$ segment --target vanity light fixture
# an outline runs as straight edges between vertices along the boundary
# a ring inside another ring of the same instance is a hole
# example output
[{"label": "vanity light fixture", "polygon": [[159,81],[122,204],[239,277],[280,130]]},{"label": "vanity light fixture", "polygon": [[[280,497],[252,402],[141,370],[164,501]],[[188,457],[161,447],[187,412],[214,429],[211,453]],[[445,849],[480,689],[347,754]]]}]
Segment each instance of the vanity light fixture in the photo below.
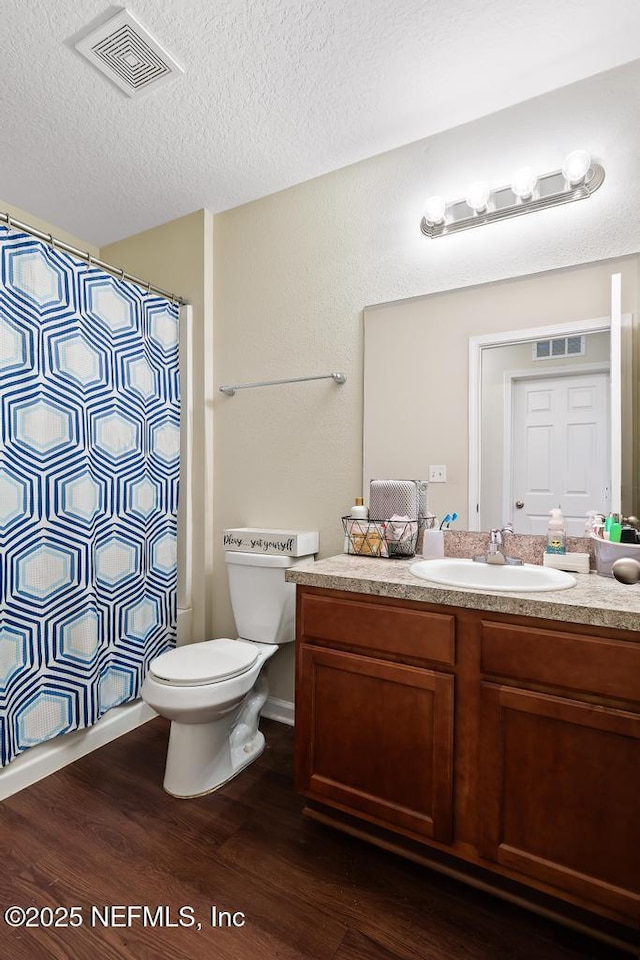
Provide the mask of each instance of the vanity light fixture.
[{"label": "vanity light fixture", "polygon": [[426,202],[420,226],[423,235],[433,238],[535,211],[589,197],[602,185],[606,174],[602,165],[592,161],[590,156],[585,150],[575,150],[567,156],[561,169],[539,176],[531,166],[523,167],[515,172],[510,185],[491,190],[488,184],[482,181],[476,181],[469,186],[464,199],[447,203],[442,196],[430,196]]}]

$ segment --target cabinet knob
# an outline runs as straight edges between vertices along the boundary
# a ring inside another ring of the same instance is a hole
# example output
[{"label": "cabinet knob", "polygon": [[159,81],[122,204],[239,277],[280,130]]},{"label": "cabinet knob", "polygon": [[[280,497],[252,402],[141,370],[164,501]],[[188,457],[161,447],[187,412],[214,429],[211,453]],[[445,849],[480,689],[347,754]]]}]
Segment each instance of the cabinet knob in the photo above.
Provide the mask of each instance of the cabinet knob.
[{"label": "cabinet knob", "polygon": [[520,500],[517,500],[515,503],[516,508],[518,509],[522,509],[524,506],[524,501]]}]

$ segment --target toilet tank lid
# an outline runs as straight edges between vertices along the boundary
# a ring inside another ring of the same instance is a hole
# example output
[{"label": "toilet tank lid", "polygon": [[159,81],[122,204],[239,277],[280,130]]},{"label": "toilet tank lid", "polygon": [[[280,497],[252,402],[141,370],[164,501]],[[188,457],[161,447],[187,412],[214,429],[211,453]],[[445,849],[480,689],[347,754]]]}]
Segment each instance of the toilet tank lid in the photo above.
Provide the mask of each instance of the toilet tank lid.
[{"label": "toilet tank lid", "polygon": [[292,566],[301,559],[289,556],[269,554],[248,553],[235,551],[225,551],[225,562],[231,564],[254,566],[272,567],[287,568]]}]

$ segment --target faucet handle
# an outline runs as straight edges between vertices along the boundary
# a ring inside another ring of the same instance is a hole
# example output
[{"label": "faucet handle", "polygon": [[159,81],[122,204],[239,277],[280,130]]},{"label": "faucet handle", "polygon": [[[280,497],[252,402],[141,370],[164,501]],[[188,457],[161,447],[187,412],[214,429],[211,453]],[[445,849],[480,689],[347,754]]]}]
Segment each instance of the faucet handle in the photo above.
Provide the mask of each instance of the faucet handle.
[{"label": "faucet handle", "polygon": [[513,534],[513,524],[510,522],[508,522],[503,525],[501,532],[503,535],[508,534]]},{"label": "faucet handle", "polygon": [[490,544],[502,545],[502,530],[495,528],[490,530]]}]

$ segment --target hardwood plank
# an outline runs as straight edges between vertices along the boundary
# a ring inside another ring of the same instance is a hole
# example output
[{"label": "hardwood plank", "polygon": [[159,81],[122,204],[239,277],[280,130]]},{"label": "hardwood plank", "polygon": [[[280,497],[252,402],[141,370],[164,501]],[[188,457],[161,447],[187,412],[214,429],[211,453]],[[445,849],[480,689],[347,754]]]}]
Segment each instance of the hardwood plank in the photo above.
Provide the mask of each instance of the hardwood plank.
[{"label": "hardwood plank", "polygon": [[[0,804],[0,904],[82,906],[85,922],[81,928],[12,929],[3,924],[0,933],[0,960],[211,960],[435,960],[540,960],[575,960],[624,956],[586,938],[577,944],[553,924],[301,816],[302,801],[292,790],[293,730],[283,725],[263,720],[268,747],[262,757],[219,792],[189,801],[174,799],[161,789],[169,724],[155,720]],[[166,906],[169,922],[176,922],[179,906],[190,905],[202,929],[149,926],[134,918],[130,927],[90,925],[91,904]],[[211,927],[211,904],[222,910],[245,913],[245,925],[237,928]]]},{"label": "hardwood plank", "polygon": [[350,930],[345,937],[340,947],[335,955],[334,960],[400,960],[399,955],[386,950],[357,930]]},{"label": "hardwood plank", "polygon": [[406,960],[432,956],[442,960],[458,956],[488,960],[509,960],[514,956],[538,960],[542,956],[551,960],[563,960],[568,954],[554,945],[555,925],[465,886],[320,826],[310,825],[302,839],[298,827],[292,831],[282,819],[268,834],[261,822],[247,823],[220,848],[219,855],[243,869],[258,861],[264,882],[288,889],[296,900],[313,898],[318,907],[337,918],[351,929],[357,929],[379,945],[383,956],[385,950]]},{"label": "hardwood plank", "polygon": [[[211,856],[222,835],[217,830],[224,822],[231,833],[245,816],[254,816],[252,808],[220,794],[181,802],[160,791],[159,782],[148,787],[154,805],[152,821],[147,807],[132,799],[129,771],[122,774],[117,763],[105,764],[105,759],[96,757],[84,770],[71,770],[64,778],[56,776],[8,801],[5,819],[12,819],[4,833],[4,851],[20,869],[15,847],[18,827],[23,826],[20,847],[41,870],[27,869],[19,878],[14,871],[9,889],[0,882],[3,902],[19,902],[48,904],[82,902],[88,911],[91,903],[191,904],[199,918],[209,918],[212,902],[221,909],[247,912],[248,921],[241,930],[209,929],[207,939],[209,950],[214,934],[217,957],[266,956],[331,958],[345,931],[306,905],[293,918],[251,878],[217,864]],[[185,958],[205,955],[192,940],[195,930],[164,931],[165,936],[178,936],[176,947],[183,946]],[[69,804],[69,782],[74,779],[74,803],[65,819],[65,846],[60,845],[59,811]],[[142,956],[146,941],[159,935],[157,929],[140,936],[137,927],[127,933],[136,943],[134,956]],[[89,850],[93,870],[79,901],[74,884],[86,865]],[[126,884],[114,878],[114,866],[126,864]],[[103,764],[112,772],[110,777],[95,776],[96,768]],[[38,822],[37,836],[28,831],[28,823]],[[53,946],[61,934],[57,931],[50,937]],[[77,939],[85,931],[66,931]],[[173,948],[172,956],[180,957],[183,953]],[[258,935],[263,946],[252,941]],[[262,768],[262,780],[268,775]],[[117,950],[125,949],[120,941]]]}]

